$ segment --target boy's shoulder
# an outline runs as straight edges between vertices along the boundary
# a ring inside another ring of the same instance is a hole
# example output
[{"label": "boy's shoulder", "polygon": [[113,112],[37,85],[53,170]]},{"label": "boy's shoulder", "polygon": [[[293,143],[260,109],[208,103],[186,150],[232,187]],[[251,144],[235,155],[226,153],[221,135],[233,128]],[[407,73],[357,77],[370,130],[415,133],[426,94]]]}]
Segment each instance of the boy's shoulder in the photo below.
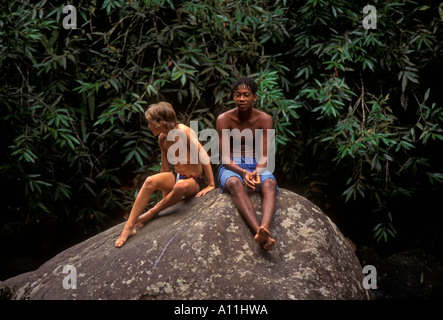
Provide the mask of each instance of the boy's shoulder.
[{"label": "boy's shoulder", "polygon": [[227,121],[231,122],[234,121],[234,122],[238,121],[238,116],[236,108],[234,108],[220,114],[217,118],[217,121],[221,121],[223,122]]},{"label": "boy's shoulder", "polygon": [[253,111],[254,109],[254,115],[259,118],[262,119],[267,119],[265,120],[272,119],[272,117],[267,113],[254,108]]},{"label": "boy's shoulder", "polygon": [[168,132],[168,134],[162,133],[158,136],[159,145],[166,146],[168,139],[169,134],[172,134],[172,137],[178,138],[176,137],[182,137],[182,132],[187,136],[189,136],[191,132],[191,128],[183,124],[179,123],[175,128]]},{"label": "boy's shoulder", "polygon": [[189,127],[181,123],[179,123],[176,127],[176,129],[186,131],[188,132],[190,129]]}]

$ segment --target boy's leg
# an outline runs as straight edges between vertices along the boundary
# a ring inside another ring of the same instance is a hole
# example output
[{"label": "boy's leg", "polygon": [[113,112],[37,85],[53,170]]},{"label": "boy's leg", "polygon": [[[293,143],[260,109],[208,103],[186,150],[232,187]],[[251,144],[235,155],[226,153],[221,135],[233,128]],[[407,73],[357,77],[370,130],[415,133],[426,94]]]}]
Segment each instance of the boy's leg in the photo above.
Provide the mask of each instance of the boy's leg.
[{"label": "boy's leg", "polygon": [[261,225],[257,234],[259,235],[260,239],[265,238],[265,239],[262,243],[264,249],[268,249],[275,245],[275,241],[270,235],[269,228],[273,215],[275,211],[276,204],[276,200],[277,184],[275,180],[271,179],[266,179],[263,183],[261,187],[261,191],[263,196],[262,203],[262,218]]},{"label": "boy's leg", "polygon": [[263,195],[262,204],[262,218],[261,225],[267,229],[269,228],[273,215],[275,211],[276,203],[276,196],[277,184],[275,180],[271,179],[266,179],[263,183],[261,187],[261,191]]},{"label": "boy's leg", "polygon": [[120,236],[117,240],[115,244],[116,247],[120,247],[126,242],[127,238],[136,234],[135,225],[139,216],[146,207],[149,201],[149,199],[153,191],[158,190],[169,192],[173,189],[175,182],[175,178],[172,172],[165,172],[163,173],[156,174],[147,178],[144,183],[138,194],[131,211],[130,215]]},{"label": "boy's leg", "polygon": [[152,208],[138,218],[136,225],[137,228],[140,228],[153,218],[160,212],[165,209],[181,201],[182,197],[189,197],[194,195],[200,191],[200,187],[196,181],[192,179],[182,179],[177,182],[167,196],[159,202]]},{"label": "boy's leg", "polygon": [[233,199],[234,204],[242,216],[248,226],[255,235],[258,231],[259,225],[252,202],[246,192],[243,184],[240,178],[233,176],[226,180],[226,187],[229,191]]},{"label": "boy's leg", "polygon": [[[275,243],[275,240],[270,237],[269,227],[275,208],[276,184],[275,180],[269,179],[265,180],[261,187],[264,197],[263,196],[264,201],[262,204],[262,225],[259,224],[252,202],[246,192],[242,182],[238,175],[229,173],[225,168],[220,174],[219,170],[219,182],[227,188],[232,196],[233,202],[248,226],[255,236],[254,237],[255,241],[261,244],[266,250],[271,248]],[[265,181],[272,180],[274,183]],[[274,198],[271,197],[273,193]]]}]

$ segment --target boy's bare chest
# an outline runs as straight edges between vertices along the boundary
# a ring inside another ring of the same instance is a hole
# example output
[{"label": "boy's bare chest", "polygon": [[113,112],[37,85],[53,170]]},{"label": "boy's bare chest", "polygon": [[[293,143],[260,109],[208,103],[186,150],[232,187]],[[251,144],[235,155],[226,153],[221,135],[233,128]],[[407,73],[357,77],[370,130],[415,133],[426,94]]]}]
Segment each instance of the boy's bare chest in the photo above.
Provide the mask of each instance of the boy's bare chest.
[{"label": "boy's bare chest", "polygon": [[235,135],[237,133],[241,135],[252,135],[254,138],[256,134],[256,130],[261,130],[264,128],[258,123],[253,123],[247,122],[249,123],[236,122],[232,122],[228,127],[228,129],[232,132],[230,133]]},{"label": "boy's bare chest", "polygon": [[255,129],[261,129],[262,127],[261,120],[260,122],[260,117],[256,116],[251,117],[245,120],[243,120],[240,118],[236,116],[232,116],[227,119],[229,119],[228,124],[229,129],[237,129],[241,131],[246,130],[250,130],[255,131]]}]

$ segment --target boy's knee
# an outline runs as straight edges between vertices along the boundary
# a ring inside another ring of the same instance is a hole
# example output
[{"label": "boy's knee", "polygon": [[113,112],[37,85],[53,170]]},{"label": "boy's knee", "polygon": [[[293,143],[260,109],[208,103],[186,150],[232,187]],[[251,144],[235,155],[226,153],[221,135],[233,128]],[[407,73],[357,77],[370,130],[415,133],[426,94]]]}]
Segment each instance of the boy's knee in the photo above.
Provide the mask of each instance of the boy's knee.
[{"label": "boy's knee", "polygon": [[230,192],[231,191],[239,190],[239,188],[243,188],[243,184],[241,180],[237,177],[230,177],[232,178],[228,178],[228,179],[226,182],[226,186]]},{"label": "boy's knee", "polygon": [[187,187],[186,180],[180,180],[174,185],[173,190],[173,192],[179,194],[184,194],[186,191]]},{"label": "boy's knee", "polygon": [[276,180],[272,179],[266,179],[262,184],[262,190],[266,192],[267,191],[276,191],[277,187],[277,183]]},{"label": "boy's knee", "polygon": [[147,177],[149,178],[146,178],[144,182],[142,187],[145,189],[150,189],[154,188],[154,181],[151,177]]}]

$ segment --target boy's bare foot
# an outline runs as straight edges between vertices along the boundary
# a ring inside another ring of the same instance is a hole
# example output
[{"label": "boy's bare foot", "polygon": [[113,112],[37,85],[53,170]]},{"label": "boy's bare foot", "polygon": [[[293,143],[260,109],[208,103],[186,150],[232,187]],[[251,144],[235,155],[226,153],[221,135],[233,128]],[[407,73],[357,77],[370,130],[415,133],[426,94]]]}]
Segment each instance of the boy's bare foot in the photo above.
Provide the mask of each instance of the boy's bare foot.
[{"label": "boy's bare foot", "polygon": [[268,239],[262,244],[263,248],[263,249],[268,250],[274,246],[276,242],[274,238],[268,237]]},{"label": "boy's bare foot", "polygon": [[152,218],[149,213],[151,213],[148,211],[139,216],[136,222],[135,227],[138,229],[140,229]]},{"label": "boy's bare foot", "polygon": [[135,226],[137,229],[141,229],[144,225],[144,223],[138,220],[137,221],[135,225]]},{"label": "boy's bare foot", "polygon": [[258,243],[262,243],[266,241],[270,236],[270,231],[265,228],[261,226],[258,230],[256,235],[254,236],[254,240]]},{"label": "boy's bare foot", "polygon": [[134,228],[127,228],[125,227],[122,232],[119,238],[117,239],[115,243],[115,247],[119,248],[122,247],[129,237],[134,236],[136,233],[136,229]]},{"label": "boy's bare foot", "polygon": [[275,239],[272,238],[271,239],[269,230],[261,226],[258,230],[256,236],[255,234],[254,240],[262,245],[263,249],[268,250],[274,246],[276,242]]}]

